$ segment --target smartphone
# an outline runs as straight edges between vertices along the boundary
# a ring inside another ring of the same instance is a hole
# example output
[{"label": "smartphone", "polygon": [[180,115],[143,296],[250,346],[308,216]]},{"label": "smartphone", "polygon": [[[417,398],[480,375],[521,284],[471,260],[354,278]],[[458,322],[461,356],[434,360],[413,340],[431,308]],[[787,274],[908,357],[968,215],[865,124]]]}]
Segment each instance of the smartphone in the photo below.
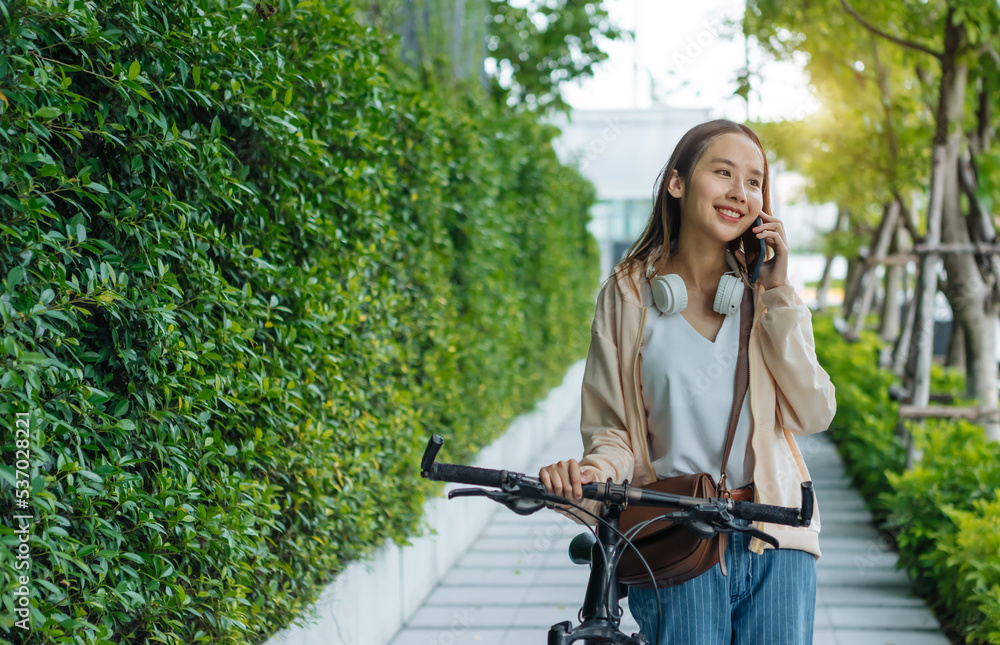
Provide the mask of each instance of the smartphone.
[{"label": "smartphone", "polygon": [[747,229],[741,237],[745,261],[749,277],[750,283],[756,283],[758,276],[766,254],[766,242],[762,239],[758,239],[753,231],[754,228],[763,224],[762,218],[758,216],[752,226]]}]

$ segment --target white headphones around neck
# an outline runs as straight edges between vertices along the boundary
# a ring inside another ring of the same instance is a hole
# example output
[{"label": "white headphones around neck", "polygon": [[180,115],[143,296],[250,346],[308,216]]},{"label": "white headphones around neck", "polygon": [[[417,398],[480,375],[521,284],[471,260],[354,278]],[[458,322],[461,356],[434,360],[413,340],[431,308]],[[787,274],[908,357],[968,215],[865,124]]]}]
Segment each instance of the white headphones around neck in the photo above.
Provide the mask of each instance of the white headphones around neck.
[{"label": "white headphones around neck", "polygon": [[[686,287],[682,278],[678,274],[656,275],[656,266],[652,264],[647,268],[646,275],[649,278],[655,305],[663,314],[670,315],[679,313],[687,307],[688,299]],[[739,276],[738,264],[727,249],[726,259],[734,274],[727,273],[722,276],[713,303],[713,310],[720,314],[730,315],[738,310],[742,300],[744,288],[743,280]]]}]

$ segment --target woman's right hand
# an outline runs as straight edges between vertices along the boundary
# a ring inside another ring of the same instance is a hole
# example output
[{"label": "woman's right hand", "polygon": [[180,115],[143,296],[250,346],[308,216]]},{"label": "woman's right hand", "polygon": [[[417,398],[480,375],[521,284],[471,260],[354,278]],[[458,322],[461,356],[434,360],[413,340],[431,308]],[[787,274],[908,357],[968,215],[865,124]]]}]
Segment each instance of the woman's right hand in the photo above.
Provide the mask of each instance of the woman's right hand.
[{"label": "woman's right hand", "polygon": [[574,458],[545,466],[539,470],[539,479],[550,493],[556,494],[576,502],[582,500],[582,484],[594,482],[593,472],[589,470],[581,472],[579,464]]}]

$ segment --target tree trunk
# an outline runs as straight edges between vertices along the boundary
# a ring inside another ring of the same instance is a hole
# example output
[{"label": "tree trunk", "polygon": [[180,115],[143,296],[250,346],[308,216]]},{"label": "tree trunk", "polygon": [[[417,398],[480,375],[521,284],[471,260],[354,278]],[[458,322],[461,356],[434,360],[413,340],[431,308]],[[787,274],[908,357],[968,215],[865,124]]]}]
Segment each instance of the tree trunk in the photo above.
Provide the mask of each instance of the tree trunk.
[{"label": "tree trunk", "polygon": [[422,23],[420,14],[414,4],[414,0],[403,0],[403,5],[401,9],[402,19],[397,27],[400,38],[400,58],[410,66],[417,67],[421,65],[424,57],[418,25]]},{"label": "tree trunk", "polygon": [[[825,310],[827,300],[832,279],[832,265],[836,255],[833,250],[826,251],[826,259],[822,276],[817,294],[817,311],[821,312]],[[848,218],[848,212],[846,208],[842,207],[838,207],[837,219],[832,232],[834,234],[838,233],[846,223]]]},{"label": "tree trunk", "polygon": [[861,290],[863,278],[865,273],[868,250],[863,247],[860,251],[858,257],[848,260],[847,274],[845,278],[844,297],[844,301],[842,307],[842,316],[845,320],[850,318],[854,310]]},{"label": "tree trunk", "polygon": [[953,318],[951,328],[948,346],[945,358],[945,366],[955,368],[965,368],[965,362],[966,340],[965,327]]},{"label": "tree trunk", "polygon": [[853,325],[845,336],[849,341],[858,339],[871,305],[873,296],[878,283],[876,272],[880,264],[881,260],[885,258],[896,229],[900,209],[898,201],[894,200],[885,206],[885,212],[872,245],[871,261],[866,272],[868,275],[863,287],[859,309]]},{"label": "tree trunk", "polygon": [[831,252],[826,255],[824,267],[817,294],[817,312],[824,312],[826,307],[826,303],[832,279],[832,266],[835,256]]},{"label": "tree trunk", "polygon": [[[965,28],[953,22],[954,8],[949,8],[945,24],[944,53],[942,57],[942,73],[934,148],[932,189],[927,242],[932,248],[942,241],[949,243],[966,243],[970,241],[960,202],[959,164],[963,139],[963,113],[967,73]],[[952,288],[946,293],[953,312],[954,325],[964,327],[966,349],[966,384],[967,395],[978,400],[982,406],[997,408],[996,367],[994,332],[995,318],[987,316],[987,289],[972,254],[949,254],[944,255],[944,265]],[[913,402],[916,406],[926,406],[929,399],[930,338],[921,343]],[[924,270],[931,283],[937,277],[930,270],[936,256],[930,253],[924,261]],[[997,424],[988,424],[987,433],[991,438],[998,438]],[[933,291],[924,291],[925,305],[932,305]],[[933,230],[939,218],[941,222],[941,230]],[[924,316],[932,321],[931,312],[925,309]],[[911,451],[910,458],[919,458]]]},{"label": "tree trunk", "polygon": [[[915,347],[913,341],[913,337],[922,290],[922,282],[920,274],[920,261],[915,263],[914,283],[912,293],[908,295],[904,306],[902,327],[894,346],[892,361],[892,370],[895,375],[902,380],[904,388],[908,390],[912,387],[912,377],[913,371],[910,365],[911,360],[915,355]],[[908,249],[922,240],[917,231],[916,223],[917,215],[907,202],[900,200],[905,231],[909,234],[909,242],[901,233],[901,237],[904,241],[900,247]]]},{"label": "tree trunk", "polygon": [[[996,369],[995,318],[987,316],[989,290],[977,265],[975,256],[970,253],[950,253],[944,255],[944,264],[951,287],[945,292],[952,310],[955,329],[961,326],[966,348],[966,396],[988,407],[998,407]],[[949,20],[946,29],[939,122],[939,134],[945,134],[946,158],[942,212],[942,241],[946,243],[971,243],[967,219],[961,209],[961,187],[959,175],[959,165],[962,159],[963,119],[967,70],[967,64],[960,54],[965,44],[964,26],[954,26]]]},{"label": "tree trunk", "polygon": [[893,351],[892,364],[892,370],[895,375],[902,380],[904,389],[909,391],[912,386],[912,378],[911,359],[915,354],[913,340],[913,332],[916,325],[918,305],[920,301],[921,288],[922,282],[918,273],[914,288],[913,295],[909,297],[904,307],[904,321],[899,336],[896,340]]},{"label": "tree trunk", "polygon": [[398,12],[402,17],[396,21],[401,43],[401,57],[408,65],[433,70],[443,80],[460,80],[477,79],[481,76],[485,54],[486,25],[489,12],[489,3],[473,0],[398,0]]},{"label": "tree trunk", "polygon": [[[884,292],[884,296],[880,318],[881,322],[879,332],[881,340],[889,342],[896,339],[900,332],[900,293],[905,293],[905,286],[904,282],[906,271],[906,264],[893,264],[886,267]],[[906,252],[905,228],[897,223],[896,229],[892,237],[892,245],[890,249],[890,254],[900,254]]]},{"label": "tree trunk", "polygon": [[[996,243],[996,233],[988,209],[983,207],[977,194],[977,183],[972,159],[967,157],[960,161],[958,172],[962,188],[968,200],[970,208],[967,220],[970,239],[975,242]],[[985,333],[996,342],[994,329],[1000,310],[1000,258],[997,254],[975,255],[975,261],[984,280],[984,301]],[[1000,422],[995,418],[985,420],[986,435],[992,440],[1000,442]],[[980,141],[984,139],[988,141],[991,135],[988,127],[985,132],[980,132],[976,138]],[[986,354],[984,359],[995,367],[995,354]],[[977,349],[967,341],[965,346],[966,356]],[[995,384],[990,386],[988,379],[984,389],[990,389],[994,395],[997,391]],[[983,403],[991,405],[987,397]],[[989,370],[988,366],[983,366],[984,371]],[[991,372],[995,377],[996,373],[995,369]]]}]

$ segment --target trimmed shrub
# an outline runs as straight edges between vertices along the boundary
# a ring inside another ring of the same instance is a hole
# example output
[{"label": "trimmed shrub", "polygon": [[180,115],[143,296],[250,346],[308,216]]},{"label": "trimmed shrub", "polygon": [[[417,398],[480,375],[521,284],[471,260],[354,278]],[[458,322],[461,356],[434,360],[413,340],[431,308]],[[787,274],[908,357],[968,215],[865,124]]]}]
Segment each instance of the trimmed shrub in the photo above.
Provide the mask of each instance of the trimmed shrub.
[{"label": "trimmed shrub", "polygon": [[877,336],[864,333],[857,342],[849,345],[843,341],[829,316],[814,316],[814,332],[818,357],[836,385],[837,412],[831,425],[830,432],[846,465],[853,482],[862,492],[866,499],[872,499],[880,492],[887,489],[887,473],[901,471],[905,465],[906,449],[896,438],[896,420],[898,416],[898,404],[888,398],[888,388],[893,382],[892,374],[876,368],[874,361],[880,345]]},{"label": "trimmed shrub", "polygon": [[[899,409],[887,396],[893,375],[877,368],[874,359],[879,342],[874,334],[866,333],[858,343],[848,344],[837,333],[830,318],[822,315],[815,320],[817,354],[837,386],[838,410],[832,433],[847,467],[885,531],[894,538],[902,566],[907,569],[917,591],[932,603],[947,628],[972,643],[994,643],[1000,635],[1000,547],[997,514],[1000,491],[1000,444],[987,441],[983,427],[959,420],[927,419],[923,425],[906,424],[921,459],[911,470],[905,470],[905,447],[894,431]],[[962,374],[933,365],[932,388],[935,392],[956,393],[965,391]]]},{"label": "trimmed shrub", "polygon": [[[0,6],[0,260],[3,372],[0,376],[0,419],[12,426],[17,412],[30,414],[30,618],[35,642],[257,643],[302,615],[340,570],[389,539],[402,542],[416,530],[428,487],[418,477],[419,454],[432,431],[449,437],[449,459],[465,460],[541,397],[585,351],[598,268],[596,245],[585,229],[594,190],[578,173],[559,164],[549,144],[556,131],[468,92],[436,90],[396,63],[392,49],[354,21],[348,1],[281,3],[272,17],[247,2],[48,3],[26,0]],[[12,512],[0,528],[4,612],[0,624],[14,641],[22,639],[11,592],[18,586]],[[19,483],[12,440],[0,471],[3,498],[13,499]]]},{"label": "trimmed shrub", "polygon": [[1000,500],[987,501],[979,499],[975,501],[971,510],[948,509],[948,515],[955,527],[954,531],[942,533],[936,550],[931,553],[931,566],[940,571],[942,589],[953,590],[960,598],[969,599],[956,608],[953,622],[961,626],[969,641],[992,643],[1000,642],[1000,560],[997,556],[1000,551]]},{"label": "trimmed shrub", "polygon": [[998,538],[976,541],[997,524],[996,518],[983,513],[996,506],[1000,485],[1000,444],[988,441],[982,427],[963,421],[938,420],[927,420],[924,427],[908,424],[922,458],[912,470],[889,475],[891,488],[879,501],[890,517],[886,528],[895,533],[901,561],[914,580],[916,592],[930,597],[954,629],[972,641],[994,642],[989,633],[1000,628],[1000,623],[989,624],[985,617],[990,603],[999,600],[988,596],[991,588],[1000,585],[1000,549],[987,550]]}]

